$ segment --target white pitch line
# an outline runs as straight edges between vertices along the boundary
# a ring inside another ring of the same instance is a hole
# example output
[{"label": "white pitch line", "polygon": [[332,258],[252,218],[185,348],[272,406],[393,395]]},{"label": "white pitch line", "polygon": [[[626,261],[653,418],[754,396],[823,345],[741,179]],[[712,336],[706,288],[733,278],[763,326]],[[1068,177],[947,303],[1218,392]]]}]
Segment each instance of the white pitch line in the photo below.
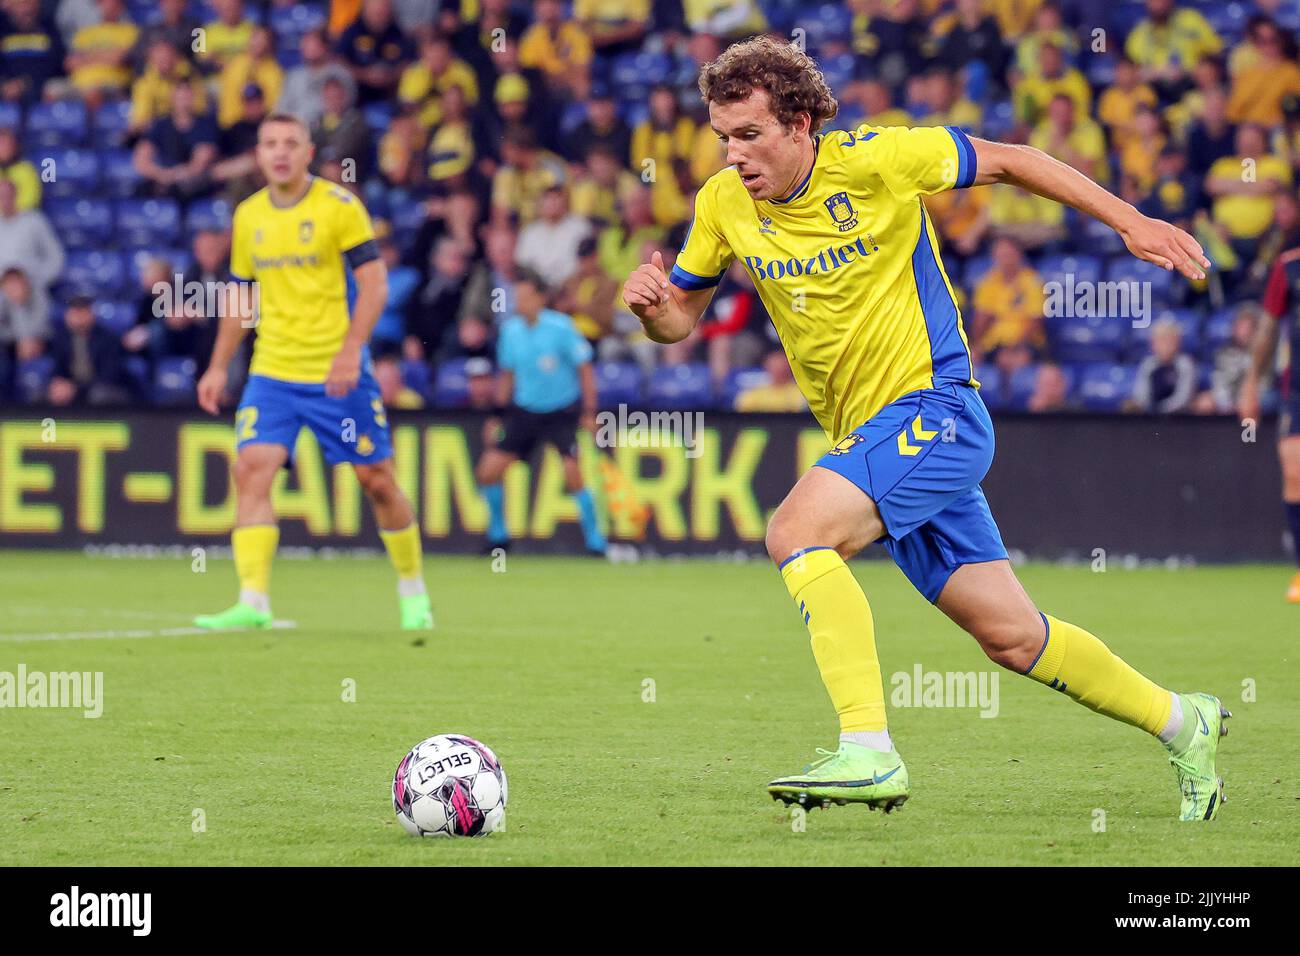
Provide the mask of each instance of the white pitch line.
[{"label": "white pitch line", "polygon": [[[113,639],[125,639],[220,634],[253,633],[260,629],[247,628],[218,630],[188,626],[175,628],[53,632],[21,634],[8,634],[0,632],[0,643],[14,643],[71,640]],[[275,620],[272,624],[272,629],[296,629],[296,622],[287,620]]]}]

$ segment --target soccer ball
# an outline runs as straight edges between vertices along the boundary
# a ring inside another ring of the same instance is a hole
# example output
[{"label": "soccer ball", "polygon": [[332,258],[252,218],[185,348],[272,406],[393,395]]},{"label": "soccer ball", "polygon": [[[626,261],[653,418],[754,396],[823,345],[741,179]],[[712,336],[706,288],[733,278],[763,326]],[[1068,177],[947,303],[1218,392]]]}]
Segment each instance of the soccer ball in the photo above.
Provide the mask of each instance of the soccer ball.
[{"label": "soccer ball", "polygon": [[481,742],[461,734],[442,734],[430,737],[414,746],[398,765],[393,781],[392,798],[399,823],[412,836],[479,836],[504,829],[507,794],[506,776],[494,752]]}]

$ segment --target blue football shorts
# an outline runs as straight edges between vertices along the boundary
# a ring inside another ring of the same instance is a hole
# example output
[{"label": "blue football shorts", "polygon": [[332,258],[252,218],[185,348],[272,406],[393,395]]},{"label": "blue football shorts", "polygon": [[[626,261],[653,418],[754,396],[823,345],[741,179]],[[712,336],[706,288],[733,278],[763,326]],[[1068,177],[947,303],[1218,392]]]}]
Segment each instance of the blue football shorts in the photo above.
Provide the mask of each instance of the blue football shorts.
[{"label": "blue football shorts", "polygon": [[392,444],[387,420],[378,384],[369,368],[364,368],[358,383],[348,394],[341,397],[327,396],[324,384],[291,382],[260,375],[251,375],[244,388],[236,414],[237,449],[256,443],[278,444],[288,449],[291,461],[300,430],[305,426],[313,433],[328,463],[375,464],[392,457]]},{"label": "blue football shorts", "polygon": [[975,387],[952,384],[908,393],[887,406],[841,441],[815,464],[848,478],[875,502],[887,531],[880,540],[909,581],[933,604],[954,571],[965,564],[1005,559],[1008,555],[979,484],[992,464],[995,442],[991,418]]}]

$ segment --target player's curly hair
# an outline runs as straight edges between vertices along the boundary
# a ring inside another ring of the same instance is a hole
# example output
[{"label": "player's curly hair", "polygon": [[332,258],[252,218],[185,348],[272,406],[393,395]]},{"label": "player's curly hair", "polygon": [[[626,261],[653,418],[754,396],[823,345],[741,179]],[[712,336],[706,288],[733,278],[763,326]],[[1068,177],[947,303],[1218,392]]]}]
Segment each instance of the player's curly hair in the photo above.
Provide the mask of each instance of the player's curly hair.
[{"label": "player's curly hair", "polygon": [[763,89],[768,93],[775,116],[783,126],[790,127],[799,113],[806,112],[811,116],[810,132],[815,132],[838,112],[838,103],[813,59],[792,44],[769,36],[758,36],[732,45],[702,69],[699,80],[699,88],[706,102],[729,103],[745,99],[756,89]]}]

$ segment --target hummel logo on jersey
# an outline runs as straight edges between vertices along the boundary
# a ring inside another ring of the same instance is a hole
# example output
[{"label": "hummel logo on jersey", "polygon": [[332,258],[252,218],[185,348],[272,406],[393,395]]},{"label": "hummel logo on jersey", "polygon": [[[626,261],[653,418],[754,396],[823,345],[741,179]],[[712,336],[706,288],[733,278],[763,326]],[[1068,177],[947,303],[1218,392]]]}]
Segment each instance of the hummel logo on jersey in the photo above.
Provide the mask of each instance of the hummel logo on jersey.
[{"label": "hummel logo on jersey", "polygon": [[759,230],[760,234],[776,235],[776,231],[772,227],[772,221],[771,217],[764,216],[759,218],[760,227]]}]

